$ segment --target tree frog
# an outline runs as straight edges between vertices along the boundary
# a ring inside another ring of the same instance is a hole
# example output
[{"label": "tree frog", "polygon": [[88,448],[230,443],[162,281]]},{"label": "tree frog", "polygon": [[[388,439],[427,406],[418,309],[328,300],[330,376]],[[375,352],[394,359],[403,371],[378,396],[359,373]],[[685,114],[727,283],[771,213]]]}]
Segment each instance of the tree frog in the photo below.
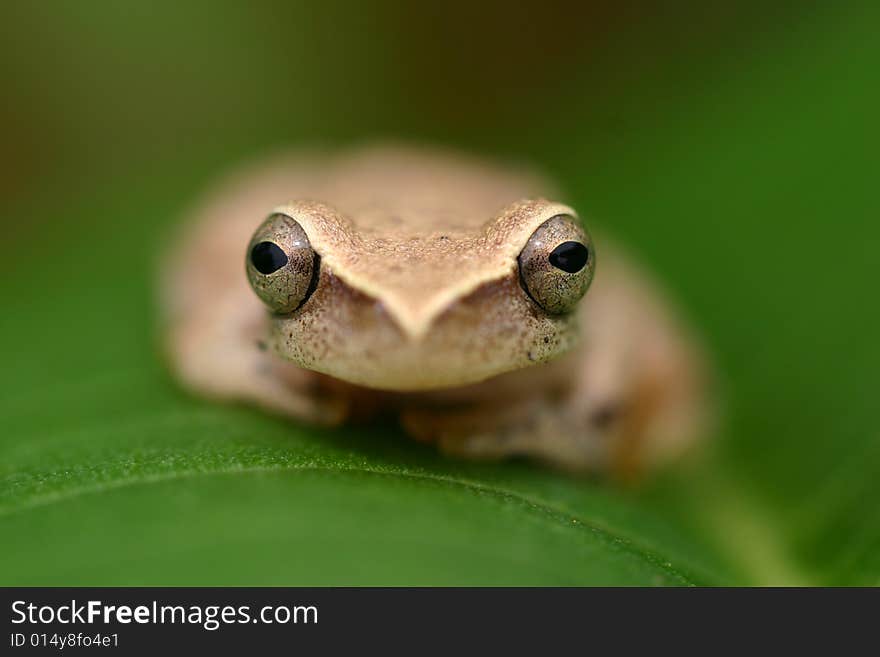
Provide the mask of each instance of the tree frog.
[{"label": "tree frog", "polygon": [[304,422],[331,426],[384,414],[397,418],[405,432],[452,455],[477,459],[531,456],[569,470],[630,473],[670,460],[699,435],[705,416],[705,368],[699,347],[653,282],[614,245],[592,236],[573,208],[553,200],[553,187],[534,173],[447,152],[400,146],[375,146],[343,154],[295,153],[276,156],[226,178],[197,206],[164,265],[162,291],[167,343],[173,370],[186,387],[204,396],[248,402]]}]

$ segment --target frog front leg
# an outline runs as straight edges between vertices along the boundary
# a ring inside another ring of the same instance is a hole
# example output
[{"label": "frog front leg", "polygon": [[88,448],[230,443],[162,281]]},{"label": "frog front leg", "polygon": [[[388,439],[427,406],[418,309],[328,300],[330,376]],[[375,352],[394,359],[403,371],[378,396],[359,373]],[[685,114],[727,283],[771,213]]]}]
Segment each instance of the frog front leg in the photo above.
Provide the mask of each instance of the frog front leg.
[{"label": "frog front leg", "polygon": [[496,460],[516,456],[537,456],[564,468],[574,470],[603,470],[606,458],[598,436],[591,437],[582,432],[577,420],[562,418],[560,406],[548,400],[531,400],[514,407],[485,409],[457,412],[408,411],[402,414],[401,421],[406,431],[418,439],[436,444],[442,452],[457,457],[479,460]]},{"label": "frog front leg", "polygon": [[[698,418],[689,392],[678,388],[680,384],[663,377],[661,371],[647,372],[613,390],[608,387],[593,389],[589,386],[587,372],[564,397],[541,396],[506,406],[459,411],[407,411],[401,415],[403,427],[414,437],[436,443],[443,452],[460,457],[481,460],[493,460],[516,456],[532,456],[566,470],[586,472],[608,472],[617,477],[627,479],[676,455],[695,435]],[[582,363],[585,371],[591,369],[587,363]]]},{"label": "frog front leg", "polygon": [[583,413],[573,412],[570,406],[551,399],[533,399],[513,407],[485,409],[453,413],[448,412],[410,411],[403,413],[400,419],[406,431],[418,439],[435,443],[442,452],[453,456],[477,460],[496,460],[517,456],[533,456],[567,470],[580,471],[606,471],[612,459],[609,437],[603,427],[592,427]]}]

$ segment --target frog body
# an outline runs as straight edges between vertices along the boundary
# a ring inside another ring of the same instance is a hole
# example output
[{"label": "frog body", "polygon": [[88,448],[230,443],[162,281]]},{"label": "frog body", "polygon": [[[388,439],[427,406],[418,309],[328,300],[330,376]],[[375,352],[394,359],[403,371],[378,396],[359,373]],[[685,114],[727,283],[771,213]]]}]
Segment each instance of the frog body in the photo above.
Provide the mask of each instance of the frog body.
[{"label": "frog body", "polygon": [[695,439],[705,419],[704,367],[697,347],[654,285],[619,250],[603,241],[596,245],[571,207],[554,201],[554,187],[530,172],[497,166],[455,154],[403,147],[375,147],[341,155],[295,154],[276,156],[225,179],[196,209],[164,265],[162,296],[172,368],[186,387],[209,397],[243,400],[306,422],[331,426],[391,411],[410,436],[438,444],[445,452],[470,458],[535,457],[571,470],[630,472],[670,459]]}]

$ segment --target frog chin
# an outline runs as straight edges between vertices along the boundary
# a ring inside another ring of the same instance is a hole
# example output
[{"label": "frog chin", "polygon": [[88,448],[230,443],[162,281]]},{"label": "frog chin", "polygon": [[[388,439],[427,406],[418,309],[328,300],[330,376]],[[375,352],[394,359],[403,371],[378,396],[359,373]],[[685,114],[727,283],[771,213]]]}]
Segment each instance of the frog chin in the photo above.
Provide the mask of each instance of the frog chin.
[{"label": "frog chin", "polygon": [[[465,354],[455,363],[453,359],[435,360],[423,353],[406,354],[406,350],[402,350],[397,358],[385,360],[379,368],[358,366],[332,367],[317,367],[316,370],[355,385],[372,389],[396,392],[413,392],[446,389],[476,384],[504,373],[537,364],[536,362],[523,361],[489,364],[477,367]],[[411,361],[420,362],[418,366],[409,365]]]},{"label": "frog chin", "polygon": [[559,353],[546,353],[541,357],[527,353],[518,357],[512,354],[502,358],[487,358],[483,352],[464,349],[454,354],[442,354],[417,344],[403,345],[395,351],[379,359],[367,350],[360,356],[342,359],[292,359],[301,366],[356,386],[392,392],[413,392],[456,388],[479,383],[505,373],[542,364],[554,359]]}]

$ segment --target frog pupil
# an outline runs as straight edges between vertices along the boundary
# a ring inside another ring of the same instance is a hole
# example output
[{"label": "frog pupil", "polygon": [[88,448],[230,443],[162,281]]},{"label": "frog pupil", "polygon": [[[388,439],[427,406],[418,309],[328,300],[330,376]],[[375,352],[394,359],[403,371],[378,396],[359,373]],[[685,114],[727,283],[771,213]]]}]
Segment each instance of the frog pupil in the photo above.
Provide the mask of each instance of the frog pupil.
[{"label": "frog pupil", "polygon": [[251,260],[253,265],[261,274],[268,275],[284,267],[288,262],[288,258],[284,251],[278,246],[271,242],[265,241],[259,243],[254,246],[251,252]]},{"label": "frog pupil", "polygon": [[559,269],[568,273],[576,273],[583,269],[589,259],[589,251],[586,246],[578,242],[572,241],[567,241],[556,247],[549,255],[549,260],[550,264]]}]

